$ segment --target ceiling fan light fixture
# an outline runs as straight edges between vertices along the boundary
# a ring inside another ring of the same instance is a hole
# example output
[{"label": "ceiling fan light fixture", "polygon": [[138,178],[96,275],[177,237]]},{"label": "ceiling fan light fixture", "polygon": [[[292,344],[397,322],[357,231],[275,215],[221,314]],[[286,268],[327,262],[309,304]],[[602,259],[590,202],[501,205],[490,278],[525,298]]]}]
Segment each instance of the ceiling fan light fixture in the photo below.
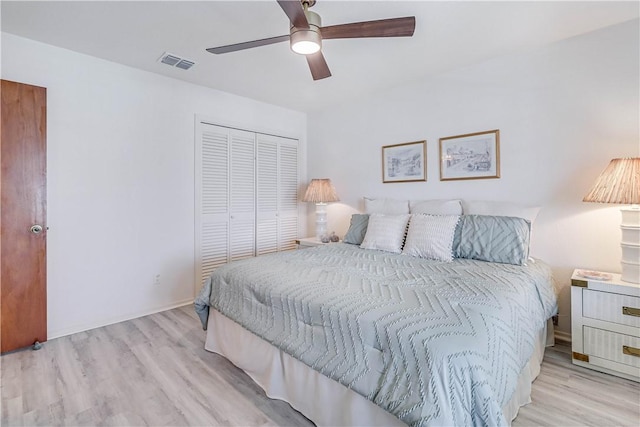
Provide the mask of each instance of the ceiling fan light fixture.
[{"label": "ceiling fan light fixture", "polygon": [[349,23],[322,27],[320,16],[308,9],[316,3],[316,0],[277,0],[277,2],[289,20],[290,28],[289,34],[205,49],[211,54],[221,54],[239,51],[282,42],[289,40],[291,50],[295,53],[304,55],[313,79],[320,80],[331,76],[331,72],[322,52],[322,39],[339,39],[381,38],[392,37],[411,37],[414,33],[416,22],[415,16],[411,16]]},{"label": "ceiling fan light fixture", "polygon": [[[304,55],[312,54],[318,52],[321,48],[321,39],[316,40],[310,35],[313,34],[317,34],[310,31],[299,31],[293,34],[291,38],[291,48],[293,52]],[[311,33],[311,34],[304,34],[306,33]],[[294,37],[295,34],[298,37]]]},{"label": "ceiling fan light fixture", "polygon": [[310,28],[301,28],[291,27],[290,34],[290,46],[292,51],[299,54],[306,55],[315,53],[321,50],[322,44],[322,39],[320,31],[321,23],[321,17],[316,13],[305,9],[305,15]]}]

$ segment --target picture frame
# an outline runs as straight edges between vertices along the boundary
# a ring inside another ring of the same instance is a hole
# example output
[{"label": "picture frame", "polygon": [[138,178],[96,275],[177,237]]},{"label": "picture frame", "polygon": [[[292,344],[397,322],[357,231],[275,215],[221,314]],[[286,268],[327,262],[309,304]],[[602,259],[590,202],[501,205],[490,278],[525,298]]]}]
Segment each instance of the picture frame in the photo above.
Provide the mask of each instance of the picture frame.
[{"label": "picture frame", "polygon": [[484,179],[500,178],[500,170],[499,129],[493,130],[440,138],[439,143],[440,167],[440,181],[459,180]]},{"label": "picture frame", "polygon": [[413,142],[383,146],[382,149],[382,173],[383,183],[411,182],[422,181],[426,181],[426,163],[427,159],[426,154],[426,140]]}]

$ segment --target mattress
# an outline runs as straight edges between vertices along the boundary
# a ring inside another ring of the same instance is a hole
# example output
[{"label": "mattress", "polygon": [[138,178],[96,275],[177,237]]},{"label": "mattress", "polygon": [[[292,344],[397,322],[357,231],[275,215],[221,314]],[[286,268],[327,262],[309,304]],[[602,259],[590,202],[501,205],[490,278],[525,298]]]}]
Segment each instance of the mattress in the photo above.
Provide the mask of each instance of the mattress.
[{"label": "mattress", "polygon": [[506,425],[510,421],[503,411],[518,387],[519,378],[531,359],[546,321],[557,310],[549,268],[541,262],[518,266],[459,259],[448,264],[396,254],[365,250],[347,244],[333,244],[308,250],[276,254],[232,263],[216,270],[204,287],[196,302],[203,319],[209,306],[271,345],[324,376],[340,384],[409,425]]}]

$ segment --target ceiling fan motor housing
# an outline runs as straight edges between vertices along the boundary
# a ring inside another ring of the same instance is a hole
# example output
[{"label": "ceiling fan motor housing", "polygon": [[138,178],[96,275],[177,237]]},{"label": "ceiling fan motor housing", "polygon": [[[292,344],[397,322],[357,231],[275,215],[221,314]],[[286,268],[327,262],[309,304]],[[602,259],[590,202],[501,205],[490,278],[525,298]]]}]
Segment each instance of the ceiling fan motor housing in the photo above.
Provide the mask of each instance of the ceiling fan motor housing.
[{"label": "ceiling fan motor housing", "polygon": [[292,26],[290,30],[290,46],[293,51],[300,54],[309,54],[314,53],[320,50],[322,46],[322,38],[320,30],[321,26],[321,17],[316,13],[309,10],[305,10],[305,15],[310,28],[297,28]]}]

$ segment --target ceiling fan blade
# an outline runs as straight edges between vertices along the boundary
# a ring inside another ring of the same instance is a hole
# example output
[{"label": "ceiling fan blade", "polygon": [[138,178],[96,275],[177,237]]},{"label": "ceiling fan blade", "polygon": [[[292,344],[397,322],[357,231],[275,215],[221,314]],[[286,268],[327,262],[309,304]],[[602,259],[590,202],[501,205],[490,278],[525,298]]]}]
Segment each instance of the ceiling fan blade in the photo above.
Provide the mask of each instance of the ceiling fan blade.
[{"label": "ceiling fan blade", "polygon": [[395,18],[372,21],[361,22],[322,27],[321,30],[322,39],[358,38],[375,37],[408,37],[413,35],[415,28],[415,17],[404,17],[402,18]]},{"label": "ceiling fan blade", "polygon": [[205,49],[209,52],[215,54],[220,54],[243,50],[277,43],[289,40],[290,36],[287,35],[280,36],[240,43],[217,47]]},{"label": "ceiling fan blade", "polygon": [[319,51],[313,54],[305,55],[314,81],[326,78],[331,76],[331,73],[329,69],[325,59],[321,51]]},{"label": "ceiling fan blade", "polygon": [[304,12],[304,9],[300,0],[276,0],[290,20],[291,24],[297,28],[301,28],[305,29],[309,28],[308,22]]}]

